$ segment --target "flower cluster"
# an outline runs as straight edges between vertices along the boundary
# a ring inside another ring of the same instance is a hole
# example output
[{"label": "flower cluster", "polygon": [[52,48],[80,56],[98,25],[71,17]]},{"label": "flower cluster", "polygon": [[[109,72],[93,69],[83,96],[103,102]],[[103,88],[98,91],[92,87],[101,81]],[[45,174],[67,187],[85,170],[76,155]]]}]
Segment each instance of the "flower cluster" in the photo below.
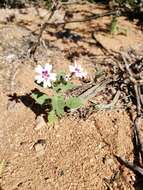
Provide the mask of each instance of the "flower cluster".
[{"label": "flower cluster", "polygon": [[[46,88],[46,87],[50,87],[52,86],[52,82],[55,82],[56,80],[56,78],[57,74],[55,73],[50,72],[52,71],[52,65],[48,64],[47,64],[43,67],[40,65],[38,65],[35,69],[35,70],[38,74],[35,78],[35,79],[39,85],[40,84],[43,83],[43,87]],[[66,80],[69,80],[70,78],[70,76],[74,75],[79,78],[84,78],[88,75],[87,74],[83,69],[81,66],[82,65],[77,65],[76,61],[74,65],[69,65],[69,67],[70,75],[66,75]]]}]

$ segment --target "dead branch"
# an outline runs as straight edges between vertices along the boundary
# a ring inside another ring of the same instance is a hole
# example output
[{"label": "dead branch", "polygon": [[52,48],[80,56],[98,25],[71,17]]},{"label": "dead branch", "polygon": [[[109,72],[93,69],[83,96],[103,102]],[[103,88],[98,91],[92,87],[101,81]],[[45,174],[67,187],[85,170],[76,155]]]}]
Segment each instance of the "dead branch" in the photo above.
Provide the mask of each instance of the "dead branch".
[{"label": "dead branch", "polygon": [[88,17],[84,19],[75,20],[71,20],[63,22],[53,23],[47,22],[45,23],[48,27],[48,25],[52,26],[56,26],[68,24],[73,23],[86,22],[100,18],[107,16],[116,15],[120,15],[121,14],[119,10],[115,10],[117,11],[109,11],[105,13],[101,14],[97,14],[93,16]]},{"label": "dead branch", "polygon": [[[34,56],[35,52],[36,52],[37,48],[40,44],[40,43],[42,36],[42,35],[44,31],[47,26],[47,23],[44,23],[41,28],[40,31],[39,35],[38,36],[37,41],[32,47],[30,51],[30,56],[34,55],[32,56]],[[49,21],[51,19],[55,12],[59,7],[59,1],[57,0],[58,1],[53,0],[52,6],[50,12],[49,16],[47,20]]]},{"label": "dead branch", "polygon": [[52,26],[56,27],[62,25],[66,26],[65,25],[67,24],[74,23],[86,22],[100,18],[107,16],[116,15],[120,16],[119,15],[121,14],[119,10],[114,11],[110,11],[102,14],[97,14],[93,16],[83,19],[77,20],[71,20],[57,23],[53,23],[49,22],[52,17],[53,16],[55,11],[60,8],[60,6],[59,1],[55,1],[57,2],[54,2],[53,6],[50,11],[51,12],[47,20],[47,22],[45,22],[42,26],[40,30],[40,32],[38,36],[37,42],[33,45],[30,51],[30,56],[34,55],[38,46],[40,45],[40,41],[42,37],[42,35],[47,26]]},{"label": "dead branch", "polygon": [[[131,63],[132,65],[130,58],[125,53],[121,53],[121,56],[125,66],[125,72],[127,72],[129,78],[131,83],[132,83],[134,88],[136,100],[136,108],[137,106],[136,113],[137,111],[136,117],[133,122],[133,127],[135,143],[135,148],[137,148],[136,152],[138,157],[137,159],[139,163],[137,164],[142,165],[143,163],[143,143],[141,139],[140,129],[141,123],[143,116],[142,108],[143,104],[142,101],[141,88],[142,82],[142,78],[138,79],[135,75],[130,68]],[[132,170],[132,171],[136,173],[136,172],[142,175],[143,175],[143,168],[140,167],[135,164],[129,162],[117,156],[115,156],[119,162],[127,167]],[[141,162],[140,160],[141,157]],[[129,64],[128,62],[129,60]]]},{"label": "dead branch", "polygon": [[117,156],[115,156],[117,160],[118,160],[120,164],[124,165],[128,168],[132,170],[133,172],[138,173],[142,175],[143,175],[143,169],[137,166],[130,162],[128,162],[128,161],[121,158]]}]

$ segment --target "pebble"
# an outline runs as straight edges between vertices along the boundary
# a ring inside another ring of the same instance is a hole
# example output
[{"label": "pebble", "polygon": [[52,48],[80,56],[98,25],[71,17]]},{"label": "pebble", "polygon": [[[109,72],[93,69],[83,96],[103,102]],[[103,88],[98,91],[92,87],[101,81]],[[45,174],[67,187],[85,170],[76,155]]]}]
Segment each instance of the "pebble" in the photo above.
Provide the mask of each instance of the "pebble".
[{"label": "pebble", "polygon": [[37,140],[37,141],[33,146],[33,147],[37,154],[37,156],[41,156],[44,155],[45,152],[46,140],[42,139],[41,139]]},{"label": "pebble", "polygon": [[47,125],[43,117],[44,116],[38,116],[36,120],[36,124],[34,129],[36,130],[36,131],[41,129],[47,126]]}]

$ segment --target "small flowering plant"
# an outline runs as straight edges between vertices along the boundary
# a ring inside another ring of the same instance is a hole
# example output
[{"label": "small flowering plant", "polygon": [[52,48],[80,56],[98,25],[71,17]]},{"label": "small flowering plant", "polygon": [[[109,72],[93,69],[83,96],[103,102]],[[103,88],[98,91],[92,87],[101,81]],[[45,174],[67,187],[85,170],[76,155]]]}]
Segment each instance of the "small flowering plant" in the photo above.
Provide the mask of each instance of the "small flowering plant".
[{"label": "small flowering plant", "polygon": [[38,65],[35,69],[35,70],[38,74],[35,78],[35,79],[39,85],[40,84],[43,83],[43,87],[46,88],[46,87],[50,87],[52,86],[52,82],[55,81],[56,81],[56,75],[55,73],[51,73],[52,67],[52,65],[48,64],[47,64],[43,67],[40,65]]},{"label": "small flowering plant", "polygon": [[71,74],[75,74],[76,77],[80,78],[84,78],[88,75],[87,74],[83,69],[81,66],[82,65],[77,65],[76,61],[75,64],[76,65],[69,65],[69,69],[71,73]]},{"label": "small flowering plant", "polygon": [[82,106],[84,102],[78,97],[72,97],[74,96],[66,97],[65,95],[67,90],[69,90],[74,88],[77,86],[72,82],[71,81],[73,76],[83,79],[87,76],[87,74],[83,69],[81,66],[76,63],[74,65],[70,65],[69,68],[70,74],[66,74],[63,72],[61,72],[57,74],[52,72],[52,65],[48,64],[44,66],[38,65],[35,69],[36,74],[35,79],[36,83],[40,85],[44,88],[51,88],[53,92],[52,96],[48,96],[48,95],[39,91],[35,91],[31,93],[32,98],[36,101],[36,103],[46,107],[50,109],[47,110],[48,118],[48,122],[53,123],[59,118],[60,118],[65,114],[65,110],[77,109],[81,107]]}]

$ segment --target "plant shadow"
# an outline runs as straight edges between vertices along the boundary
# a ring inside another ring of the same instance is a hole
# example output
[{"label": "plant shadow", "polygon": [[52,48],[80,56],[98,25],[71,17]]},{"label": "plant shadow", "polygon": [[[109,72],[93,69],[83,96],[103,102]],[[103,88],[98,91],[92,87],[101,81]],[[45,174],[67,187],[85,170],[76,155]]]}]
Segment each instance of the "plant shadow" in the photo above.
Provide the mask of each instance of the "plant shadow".
[{"label": "plant shadow", "polygon": [[20,96],[19,96],[15,93],[11,95],[8,95],[9,99],[9,101],[13,102],[14,101],[15,103],[19,103],[22,102],[25,106],[29,108],[35,113],[36,117],[36,119],[39,115],[43,115],[44,118],[47,122],[47,109],[48,109],[50,108],[46,105],[43,105],[37,104],[33,98],[32,99],[31,94],[34,92],[38,92],[40,93],[38,89],[35,89],[31,91],[31,93]]},{"label": "plant shadow", "polygon": [[27,5],[33,5],[31,4],[35,5],[34,4],[36,5],[36,0],[24,1],[26,0],[0,0],[0,8],[4,8],[15,9],[23,9],[27,7]]}]

